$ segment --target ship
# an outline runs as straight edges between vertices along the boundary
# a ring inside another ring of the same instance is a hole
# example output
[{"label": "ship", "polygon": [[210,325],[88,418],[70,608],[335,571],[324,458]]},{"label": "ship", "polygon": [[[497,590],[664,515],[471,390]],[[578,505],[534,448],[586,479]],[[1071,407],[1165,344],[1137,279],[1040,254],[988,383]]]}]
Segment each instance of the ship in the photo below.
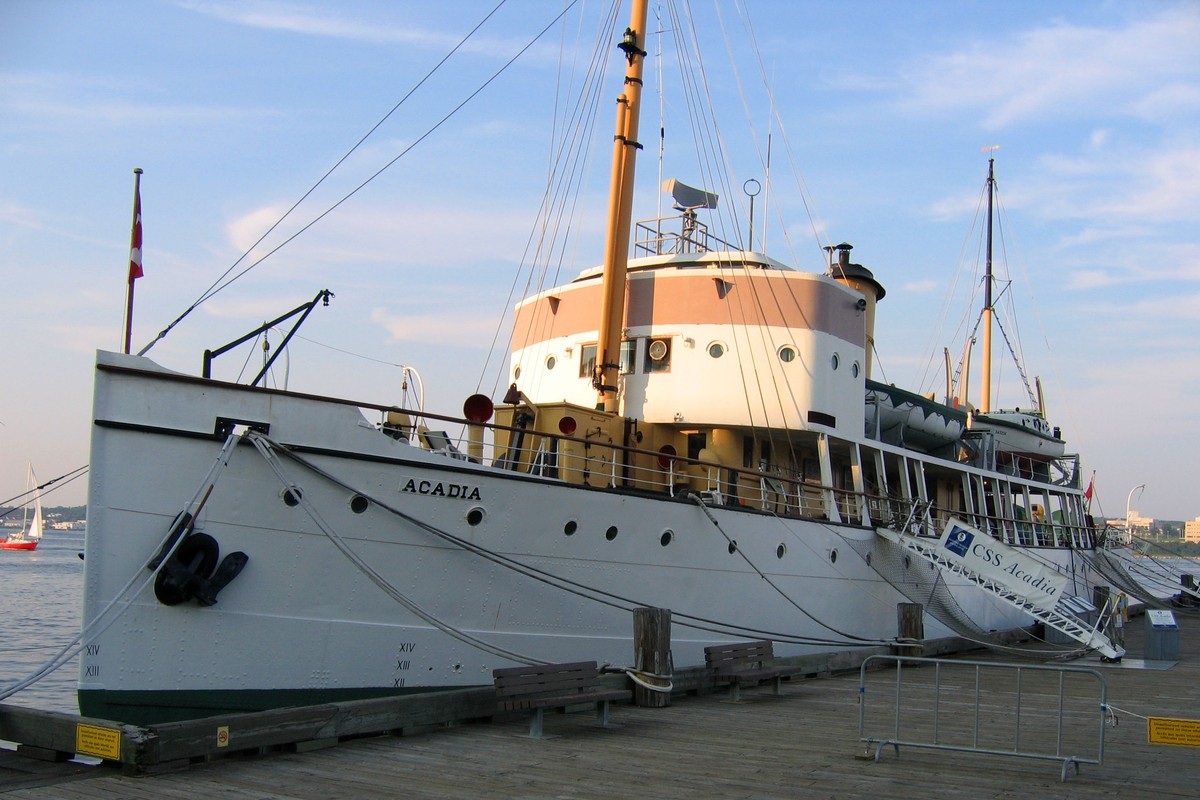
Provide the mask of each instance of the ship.
[{"label": "ship", "polygon": [[912,646],[912,632],[897,630],[898,606],[920,604],[925,640],[957,638],[970,648],[1000,641],[1007,632],[1059,631],[1073,649],[1119,658],[1123,651],[1104,635],[1105,597],[1115,586],[1105,539],[1088,514],[1079,455],[1067,452],[1060,430],[1036,431],[1052,448],[1037,450],[1000,432],[1014,423],[1003,414],[938,401],[872,379],[875,314],[885,303],[885,282],[852,258],[849,243],[831,247],[822,268],[808,272],[710,231],[703,216],[720,202],[716,194],[673,180],[662,186],[676,213],[634,224],[631,211],[645,53],[646,3],[639,0],[617,45],[626,67],[613,146],[613,187],[603,262],[522,301],[515,309],[506,396],[473,395],[448,412],[215,379],[179,371],[139,355],[100,351],[95,366],[79,703],[84,715],[137,723],[490,684],[496,667],[586,660],[621,667],[632,664],[632,611],[641,607],[671,610],[673,664],[702,664],[706,645],[769,638],[779,658]]}]

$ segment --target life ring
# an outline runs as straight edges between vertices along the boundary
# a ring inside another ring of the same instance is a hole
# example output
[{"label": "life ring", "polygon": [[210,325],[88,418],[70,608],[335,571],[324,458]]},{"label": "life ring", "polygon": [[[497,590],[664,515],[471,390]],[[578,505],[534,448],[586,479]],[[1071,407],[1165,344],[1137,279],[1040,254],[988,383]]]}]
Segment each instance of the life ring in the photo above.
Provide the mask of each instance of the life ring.
[{"label": "life ring", "polygon": [[154,590],[156,598],[165,605],[174,606],[194,598],[197,589],[213,575],[219,560],[219,545],[213,537],[203,533],[193,532],[183,540],[167,562],[163,565],[155,579]]}]

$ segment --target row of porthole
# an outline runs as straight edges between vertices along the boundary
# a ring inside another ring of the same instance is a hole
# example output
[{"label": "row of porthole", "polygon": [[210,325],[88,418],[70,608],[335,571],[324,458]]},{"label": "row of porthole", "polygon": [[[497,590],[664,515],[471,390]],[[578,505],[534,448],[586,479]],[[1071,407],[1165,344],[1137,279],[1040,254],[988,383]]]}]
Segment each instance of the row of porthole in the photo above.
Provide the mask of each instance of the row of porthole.
[{"label": "row of porthole", "polygon": [[[369,500],[364,496],[356,494],[350,498],[349,505],[353,513],[362,514],[369,508]],[[465,517],[468,524],[473,527],[482,523],[486,515],[485,509],[477,506],[469,509]],[[286,505],[293,507],[299,504],[299,493],[286,488],[281,496]],[[660,537],[660,545],[666,547],[673,542],[675,534],[671,529],[665,529]],[[574,520],[569,520],[564,526],[563,531],[566,536],[573,536],[578,531],[578,523]],[[619,532],[618,526],[610,526],[606,529],[605,538],[609,541],[615,540]],[[783,559],[787,552],[786,544],[780,543],[775,550],[778,559]],[[730,540],[728,550],[731,555],[738,551],[737,540]],[[830,563],[836,563],[838,556],[837,548],[829,550]],[[909,567],[909,558],[905,556],[905,567]],[[868,565],[870,559],[868,554]]]},{"label": "row of porthole", "polygon": [[[794,361],[798,354],[796,348],[790,345],[784,345],[778,349],[777,353],[780,360],[786,363]],[[715,341],[709,345],[707,351],[712,358],[720,358],[726,353],[728,348],[723,342]],[[840,354],[834,353],[831,357],[831,368],[836,371],[840,365]],[[556,365],[556,358],[553,354],[546,358],[546,368],[551,371]],[[861,369],[858,362],[853,362],[851,368],[852,376],[857,378]],[[515,379],[520,377],[519,366],[514,375]]]},{"label": "row of porthole", "polygon": [[[798,353],[796,348],[791,345],[784,345],[778,349],[777,354],[780,360],[786,364],[796,359]],[[708,347],[708,353],[714,359],[722,357],[727,350],[726,344],[718,341],[711,343]],[[831,368],[836,371],[840,365],[840,354],[834,353],[831,357]],[[860,370],[859,362],[853,362],[851,366],[852,377],[858,377]]]}]

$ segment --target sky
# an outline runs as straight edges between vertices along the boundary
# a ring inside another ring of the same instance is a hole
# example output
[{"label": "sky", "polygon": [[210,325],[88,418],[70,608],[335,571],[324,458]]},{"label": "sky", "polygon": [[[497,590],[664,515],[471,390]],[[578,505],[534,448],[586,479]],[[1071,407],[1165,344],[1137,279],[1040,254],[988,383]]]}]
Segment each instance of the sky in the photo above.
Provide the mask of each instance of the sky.
[{"label": "sky", "polygon": [[[529,245],[546,188],[553,138],[563,130],[562,62],[580,64],[605,6],[581,0],[554,26],[565,1],[508,0],[425,83],[419,83],[498,3],[445,3],[180,0],[0,0],[0,261],[5,287],[0,316],[0,502],[25,491],[27,462],[43,482],[87,464],[94,351],[121,349],[135,168],[141,168],[144,277],[135,282],[134,351],[148,344],[232,267],[235,274],[321,216],[320,220],[184,318],[146,354],[168,368],[199,374],[202,355],[329,289],[336,297],[311,315],[287,354],[289,388],[381,403],[405,403],[401,364],[418,370],[427,410],[456,414],[472,391],[503,395],[506,338],[511,294],[525,291]],[[973,317],[979,202],[989,156],[996,159],[1007,295],[1017,305],[1009,335],[1020,340],[1027,374],[1041,376],[1048,415],[1095,478],[1095,513],[1123,518],[1128,502],[1144,516],[1176,520],[1200,517],[1196,478],[1200,384],[1200,2],[898,2],[696,1],[688,25],[651,3],[655,31],[696,29],[704,47],[703,77],[728,169],[721,207],[745,227],[749,202],[739,188],[751,177],[769,187],[757,200],[756,245],[801,270],[823,271],[822,245],[845,242],[888,290],[877,315],[877,378],[923,392],[941,392],[943,347],[958,355]],[[657,65],[674,63],[672,34],[651,35],[635,217],[659,213],[657,129],[664,130],[663,176],[707,186],[710,174],[693,154],[678,77],[654,78]],[[605,82],[572,233],[553,268],[563,279],[599,262],[616,80]],[[218,361],[217,376],[235,379],[262,357],[242,349]],[[348,152],[341,165],[243,261],[239,258]],[[48,505],[84,504],[86,476],[48,496]],[[1027,405],[1012,369],[1001,373],[1001,405]]]}]

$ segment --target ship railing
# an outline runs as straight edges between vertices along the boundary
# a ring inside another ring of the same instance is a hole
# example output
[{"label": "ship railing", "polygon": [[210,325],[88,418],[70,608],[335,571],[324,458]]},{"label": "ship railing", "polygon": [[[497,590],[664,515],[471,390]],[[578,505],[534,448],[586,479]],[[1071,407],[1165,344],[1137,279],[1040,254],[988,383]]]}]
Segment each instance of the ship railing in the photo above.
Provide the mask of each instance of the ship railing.
[{"label": "ship railing", "polygon": [[[695,253],[704,253],[716,250],[727,250],[737,248],[709,232],[707,225],[697,220],[694,215],[685,213],[679,215],[655,218],[637,222],[635,228],[634,255],[638,257]],[[679,230],[667,230],[667,224],[678,224]]]},{"label": "ship railing", "polygon": [[[829,486],[776,466],[761,469],[737,468],[705,460],[601,441],[592,434],[560,435],[495,424],[466,426],[480,431],[474,438],[468,433],[455,437],[431,428],[462,420],[381,407],[385,417],[378,427],[388,435],[441,454],[531,476],[581,485],[666,494],[673,497],[686,497],[694,492],[710,505],[735,506],[797,519],[820,519],[859,525],[903,529],[918,503],[920,512],[909,527],[918,535],[938,537],[948,519],[953,515],[1005,542],[1016,545],[1090,548],[1092,529],[1064,520],[1042,521],[979,513],[967,509],[943,507],[931,502]],[[503,447],[484,443],[484,431],[491,431],[493,442],[501,439],[509,443]]]},{"label": "ship railing", "polygon": [[[939,537],[950,517],[961,519],[1001,541],[1016,546],[1091,549],[1094,541],[1093,529],[1085,523],[1073,523],[1065,519],[1039,520],[1022,519],[1017,516],[1005,516],[978,513],[967,509],[947,507],[924,501],[867,493],[865,499],[871,524],[909,532],[918,536]],[[857,521],[854,517],[848,516],[849,521]]]},{"label": "ship railing", "polygon": [[[867,502],[853,493],[822,485],[815,480],[782,475],[777,471],[740,468],[676,454],[621,445],[601,439],[594,431],[567,435],[491,423],[465,426],[478,432],[454,436],[433,427],[447,428],[446,422],[463,421],[432,414],[379,407],[384,419],[377,426],[385,434],[438,454],[532,476],[581,485],[666,493],[679,498],[694,492],[710,504],[744,507],[791,517],[823,519],[845,518]],[[485,441],[490,431],[492,443]]]}]

